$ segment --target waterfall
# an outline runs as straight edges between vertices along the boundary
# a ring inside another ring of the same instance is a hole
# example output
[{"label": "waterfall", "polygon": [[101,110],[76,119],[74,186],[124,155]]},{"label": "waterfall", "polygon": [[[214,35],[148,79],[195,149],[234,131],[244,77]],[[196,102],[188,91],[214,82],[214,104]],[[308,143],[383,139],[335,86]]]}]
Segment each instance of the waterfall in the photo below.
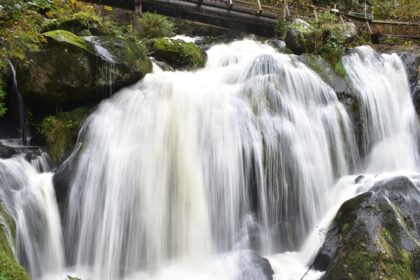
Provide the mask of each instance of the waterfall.
[{"label": "waterfall", "polygon": [[12,118],[17,117],[15,118],[17,119],[12,121],[16,121],[20,132],[20,138],[22,141],[22,145],[26,145],[28,144],[27,139],[27,133],[26,129],[25,116],[23,98],[18,89],[16,74],[16,71],[14,66],[10,60],[7,62],[9,62],[10,68],[12,72],[12,78],[11,97],[10,96],[11,102],[11,106],[12,110],[16,110],[15,115],[14,117],[12,114]]},{"label": "waterfall", "polygon": [[[324,234],[342,203],[373,186],[376,180],[392,175],[375,173],[406,169],[418,171],[418,127],[403,65],[397,55],[379,55],[367,47],[356,48],[343,58],[348,80],[360,101],[364,131],[363,158],[359,158],[352,122],[333,90],[315,73],[293,56],[279,53],[269,46],[249,40],[214,46],[207,51],[208,59],[205,68],[194,72],[165,72],[156,65],[153,72],[136,84],[103,101],[82,127],[77,151],[73,155],[77,160],[77,165],[63,217],[61,222],[45,153],[33,158],[20,156],[0,161],[0,197],[17,225],[16,254],[34,279],[65,279],[69,274],[83,279],[126,280],[187,280],[191,279],[261,280],[266,278],[258,255],[266,256],[276,273],[275,280],[302,279],[324,240]],[[305,279],[319,279],[323,273],[310,270]],[[356,183],[359,170],[368,173],[362,183]]]},{"label": "waterfall", "polygon": [[63,269],[64,261],[61,224],[56,200],[52,183],[52,173],[46,173],[40,174],[37,169],[47,171],[49,166],[46,164],[45,155],[41,155],[40,157],[32,160],[34,166],[29,163],[23,156],[16,157],[5,160],[0,158],[0,197],[5,208],[15,220],[16,224],[16,246],[14,249],[19,260],[28,270],[31,276],[35,278],[40,277],[48,273],[56,273]]},{"label": "waterfall", "polygon": [[208,259],[212,254],[220,254],[235,250],[253,249],[263,254],[299,249],[305,238],[314,228],[330,205],[328,194],[336,179],[351,172],[357,157],[351,122],[333,90],[312,71],[293,57],[277,53],[273,49],[248,40],[216,46],[208,51],[208,62],[205,68],[196,72],[161,72],[149,75],[141,82],[103,103],[84,125],[84,144],[69,200],[66,234],[67,251],[71,263],[80,268],[92,267],[89,278],[120,279],[139,271],[154,273],[172,261]]},{"label": "waterfall", "polygon": [[351,54],[344,57],[343,61],[354,92],[359,95],[361,100],[364,137],[363,147],[366,154],[365,169],[369,172],[374,172],[400,170],[406,170],[419,171],[418,144],[419,128],[417,117],[410,94],[410,87],[404,66],[397,54],[378,54],[371,47],[363,46],[354,49]]}]

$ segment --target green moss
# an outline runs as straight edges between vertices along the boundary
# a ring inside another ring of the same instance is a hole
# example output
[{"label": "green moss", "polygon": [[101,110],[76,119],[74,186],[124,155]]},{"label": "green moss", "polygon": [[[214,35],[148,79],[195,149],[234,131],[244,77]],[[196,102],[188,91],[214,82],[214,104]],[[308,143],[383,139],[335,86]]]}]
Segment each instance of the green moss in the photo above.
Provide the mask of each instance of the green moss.
[{"label": "green moss", "polygon": [[69,31],[76,34],[79,34],[84,31],[89,31],[94,29],[96,33],[103,35],[108,35],[112,34],[112,29],[104,25],[101,18],[97,15],[93,13],[81,12],[76,13],[62,18],[55,18],[48,21],[42,28],[44,32],[55,30],[64,30]]},{"label": "green moss", "polygon": [[[28,275],[23,268],[18,262],[15,258],[10,247],[5,233],[0,223],[0,280],[20,280],[29,279]],[[0,215],[2,216],[10,230],[12,231],[12,234],[15,234],[15,224],[13,220],[5,211],[1,205],[0,208]]]},{"label": "green moss", "polygon": [[96,52],[92,45],[87,43],[84,39],[68,31],[62,30],[53,30],[55,31],[51,31],[43,33],[44,37],[50,38],[57,42],[70,44],[71,45],[82,49],[96,56]]},{"label": "green moss", "polygon": [[[397,228],[398,222],[393,212],[386,208],[388,204],[379,204],[375,206],[362,202],[371,200],[372,193],[365,193],[343,204],[335,220],[337,224],[340,235],[337,254],[333,258],[334,265],[328,269],[323,279],[327,280],[348,279],[399,279],[412,280],[416,279],[414,263],[414,255],[401,247]],[[370,225],[366,224],[358,218],[357,211],[363,211],[363,213],[383,213],[383,224],[379,227],[374,229],[373,233],[368,233]]]},{"label": "green moss", "polygon": [[345,234],[349,231],[350,227],[348,223],[345,223],[342,229],[342,234]]},{"label": "green moss", "polygon": [[160,39],[156,39],[149,43],[151,50],[156,58],[156,59],[165,61],[171,66],[175,68],[179,68],[196,69],[204,66],[206,57],[204,52],[201,48],[196,45],[192,43],[187,43],[182,41],[176,40],[171,40],[162,38]]},{"label": "green moss", "polygon": [[334,66],[334,69],[338,76],[342,77],[343,78],[345,77],[347,73],[343,63],[342,63],[341,59],[337,61]]},{"label": "green moss", "polygon": [[53,160],[57,162],[61,161],[73,148],[76,142],[80,125],[87,115],[89,110],[87,107],[81,107],[68,112],[61,112],[56,115],[45,118],[42,122],[39,128],[39,132],[45,141],[46,147]]}]

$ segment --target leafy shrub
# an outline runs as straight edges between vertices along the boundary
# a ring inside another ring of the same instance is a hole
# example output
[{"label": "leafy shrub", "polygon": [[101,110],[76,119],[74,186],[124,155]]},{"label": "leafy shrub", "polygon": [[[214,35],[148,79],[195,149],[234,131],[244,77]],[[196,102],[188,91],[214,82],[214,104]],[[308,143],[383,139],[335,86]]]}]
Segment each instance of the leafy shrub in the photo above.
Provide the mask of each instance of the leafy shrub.
[{"label": "leafy shrub", "polygon": [[173,36],[174,32],[174,25],[166,17],[152,13],[145,13],[139,21],[142,28],[141,35],[146,38],[155,38],[168,37]]},{"label": "leafy shrub", "polygon": [[45,140],[47,149],[52,158],[56,162],[61,161],[65,156],[68,153],[72,150],[76,142],[80,125],[88,113],[88,108],[84,107],[80,107],[69,112],[61,112],[56,115],[45,118],[42,122],[38,130],[41,135]]},{"label": "leafy shrub", "polygon": [[276,27],[275,28],[276,36],[279,38],[284,38],[287,32],[288,26],[289,28],[289,23],[285,18],[281,17],[279,17],[277,21]]},{"label": "leafy shrub", "polygon": [[318,20],[320,24],[332,24],[338,21],[335,14],[328,11],[324,11],[326,12],[323,12],[318,16]]}]

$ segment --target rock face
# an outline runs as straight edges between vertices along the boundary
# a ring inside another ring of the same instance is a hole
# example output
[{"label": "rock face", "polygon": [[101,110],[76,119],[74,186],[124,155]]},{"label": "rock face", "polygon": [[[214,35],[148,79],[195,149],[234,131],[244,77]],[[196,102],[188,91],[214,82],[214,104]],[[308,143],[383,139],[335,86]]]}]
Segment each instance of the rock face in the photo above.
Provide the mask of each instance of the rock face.
[{"label": "rock face", "polygon": [[285,39],[286,46],[296,54],[300,55],[301,54],[306,51],[306,48],[305,35],[311,33],[312,29],[312,26],[306,22],[300,19],[295,19],[289,27],[286,34]]},{"label": "rock face", "polygon": [[420,275],[420,195],[419,178],[396,177],[385,181],[379,182],[368,192],[360,195],[344,203],[340,209],[327,235],[325,243],[319,252],[314,262],[315,269],[327,271],[322,279],[332,279],[336,280],[345,279],[418,279]]},{"label": "rock face", "polygon": [[152,54],[157,60],[161,60],[165,62],[175,69],[184,69],[193,70],[204,66],[206,59],[206,54],[201,48],[194,44],[181,41],[182,40],[174,40],[163,38],[151,40],[147,44],[149,49]]},{"label": "rock face", "polygon": [[33,112],[45,115],[50,113],[56,108],[71,108],[96,102],[103,98],[108,97],[114,92],[125,86],[135,83],[152,70],[152,65],[146,54],[146,50],[140,46],[126,40],[118,39],[114,37],[80,37],[62,29],[44,33],[49,42],[47,47],[30,54],[29,64],[19,64],[17,77],[20,90],[25,99],[27,104]]},{"label": "rock face", "polygon": [[[61,206],[65,205],[67,201],[72,182],[77,168],[77,164],[80,146],[75,149],[75,150],[59,168],[54,172],[53,181],[54,188],[58,203]],[[59,207],[62,209],[64,207]]]},{"label": "rock face", "polygon": [[305,54],[298,57],[299,60],[305,64],[314,71],[335,91],[340,102],[344,105],[347,112],[352,120],[352,122],[354,125],[355,134],[358,145],[356,146],[360,147],[359,151],[362,155],[363,126],[363,121],[361,117],[361,104],[360,97],[353,93],[348,81],[344,78],[338,75],[327,61],[321,57],[316,55]]},{"label": "rock face", "polygon": [[411,88],[411,92],[413,100],[417,113],[418,114],[420,114],[420,53],[417,54],[405,52],[403,52],[398,54],[401,58],[405,66],[409,80],[409,81]]},{"label": "rock face", "polygon": [[237,280],[273,280],[273,276],[274,272],[268,260],[260,256],[254,251],[243,251],[240,256],[238,262],[240,269],[241,267],[241,272]]}]

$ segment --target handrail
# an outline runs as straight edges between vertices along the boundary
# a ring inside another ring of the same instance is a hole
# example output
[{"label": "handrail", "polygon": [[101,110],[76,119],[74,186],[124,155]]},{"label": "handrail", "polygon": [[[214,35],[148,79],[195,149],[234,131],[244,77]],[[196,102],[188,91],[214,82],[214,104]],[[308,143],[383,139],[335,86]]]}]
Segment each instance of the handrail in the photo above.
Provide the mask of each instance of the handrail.
[{"label": "handrail", "polygon": [[[317,18],[317,12],[324,11],[328,11],[332,12],[342,20],[345,18],[366,25],[370,33],[374,32],[387,35],[420,37],[420,22],[405,22],[381,20],[373,20],[370,14],[368,18],[359,16],[352,12],[344,13],[340,11],[312,5],[304,5],[295,1],[291,2],[284,1],[274,4],[262,4],[260,0],[177,0],[174,2],[179,2],[190,3],[200,8],[204,6],[217,8],[240,13],[263,17],[273,20],[281,16],[285,17],[296,16],[302,16],[303,12],[307,13],[312,10]],[[128,6],[132,5],[140,5],[143,0],[80,0],[85,2],[109,5],[113,3],[119,8],[123,2]],[[393,32],[399,34],[389,34]]]}]

